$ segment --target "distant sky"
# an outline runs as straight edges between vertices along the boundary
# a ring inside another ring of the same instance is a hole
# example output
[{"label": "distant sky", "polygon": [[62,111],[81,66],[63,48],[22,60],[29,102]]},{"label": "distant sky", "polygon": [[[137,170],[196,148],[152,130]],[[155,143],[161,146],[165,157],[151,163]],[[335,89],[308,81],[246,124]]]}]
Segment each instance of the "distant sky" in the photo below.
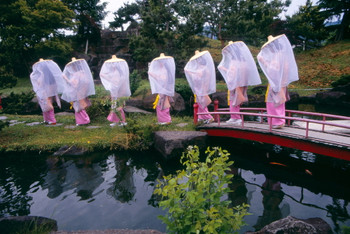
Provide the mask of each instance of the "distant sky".
[{"label": "distant sky", "polygon": [[[113,12],[117,11],[120,7],[124,5],[124,3],[131,3],[136,1],[134,0],[101,0],[101,2],[107,2],[108,4],[106,10],[107,12],[108,10],[108,14],[103,22],[103,25],[105,28],[108,27],[110,21],[113,21],[114,17]],[[306,2],[306,0],[292,0],[291,3],[291,4],[286,13],[286,15],[292,15],[298,11],[299,7],[300,6],[305,4]],[[317,2],[317,0],[313,0],[312,2]]]}]

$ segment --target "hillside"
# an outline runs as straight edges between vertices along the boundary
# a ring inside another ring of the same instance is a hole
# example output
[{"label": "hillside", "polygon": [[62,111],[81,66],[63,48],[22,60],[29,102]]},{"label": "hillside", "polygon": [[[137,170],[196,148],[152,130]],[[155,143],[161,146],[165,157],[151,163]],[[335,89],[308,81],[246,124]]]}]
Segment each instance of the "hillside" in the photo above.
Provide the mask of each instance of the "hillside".
[{"label": "hillside", "polygon": [[[330,87],[332,82],[338,80],[343,75],[350,75],[350,40],[349,40],[327,45],[321,48],[306,51],[294,52],[299,70],[299,81],[291,84],[291,88],[323,88]],[[222,57],[221,52],[221,45],[220,41],[214,40],[210,40],[208,46],[203,50],[209,50],[213,57],[214,61],[218,64],[221,60]],[[261,48],[249,46],[250,49],[255,59]],[[264,76],[262,74],[263,83],[266,83]]]}]

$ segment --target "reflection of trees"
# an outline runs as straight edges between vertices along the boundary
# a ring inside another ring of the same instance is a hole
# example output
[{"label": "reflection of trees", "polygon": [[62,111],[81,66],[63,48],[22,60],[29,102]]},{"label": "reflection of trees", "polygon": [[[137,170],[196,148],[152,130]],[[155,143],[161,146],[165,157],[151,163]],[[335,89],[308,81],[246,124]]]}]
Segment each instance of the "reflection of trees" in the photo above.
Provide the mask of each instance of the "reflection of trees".
[{"label": "reflection of trees", "polygon": [[347,207],[349,204],[349,202],[348,201],[344,201],[342,205],[338,199],[334,199],[333,197],[333,205],[328,205],[326,206],[327,210],[330,215],[333,222],[335,226],[335,229],[336,233],[340,232],[340,228],[338,222],[340,221],[345,222],[345,221],[350,219],[350,216],[348,212]]},{"label": "reflection of trees", "polygon": [[[137,170],[144,170],[148,173],[147,174],[144,179],[145,182],[149,182],[149,186],[152,186],[154,189],[157,183],[157,179],[162,180],[164,173],[165,175],[164,169],[167,173],[171,173],[175,172],[174,165],[176,164],[172,163],[169,163],[169,161],[165,162],[160,162],[159,159],[154,152],[142,152],[144,153],[139,153],[136,157],[132,157],[130,161],[130,166],[132,166]],[[148,201],[148,205],[150,205],[154,207],[158,207],[158,203],[161,199],[159,196],[152,193],[151,197]],[[177,164],[180,161],[176,161]]]},{"label": "reflection of trees", "polygon": [[64,162],[64,160],[60,159],[57,157],[48,157],[46,161],[48,169],[48,170],[44,178],[45,180],[44,184],[42,185],[43,189],[48,189],[48,194],[46,195],[50,198],[55,198],[59,196],[63,192],[63,184],[66,178],[67,173],[66,166]]},{"label": "reflection of trees", "polygon": [[128,165],[128,159],[126,158],[115,158],[115,167],[116,171],[115,180],[112,186],[107,190],[107,194],[111,195],[112,196],[117,200],[123,203],[128,202],[132,200],[136,192],[136,188],[134,184],[133,174],[133,170],[132,166]]},{"label": "reflection of trees", "polygon": [[257,222],[254,226],[256,230],[259,230],[266,225],[269,224],[274,221],[278,220],[282,218],[282,214],[279,205],[282,202],[284,194],[281,190],[281,186],[279,181],[277,181],[266,178],[265,182],[262,186],[262,190],[261,192],[263,196],[263,204],[264,210],[262,216],[259,216]]},{"label": "reflection of trees", "polygon": [[42,187],[45,189],[48,189],[48,198],[54,198],[58,196],[62,193],[68,190],[74,189],[78,196],[81,197],[81,200],[85,200],[93,198],[93,193],[95,190],[104,180],[102,177],[102,169],[100,165],[94,161],[95,159],[93,155],[91,156],[86,156],[86,157],[74,160],[67,160],[63,158],[48,158],[46,162],[47,163],[48,171],[45,176],[45,182]]},{"label": "reflection of trees", "polygon": [[45,169],[45,161],[40,159],[40,158],[29,155],[21,156],[23,155],[9,155],[5,157],[0,157],[0,217],[7,215],[11,215],[15,216],[22,215],[28,215],[30,212],[30,202],[32,199],[28,194],[29,191],[34,191],[39,188],[42,181],[41,175]]},{"label": "reflection of trees", "polygon": [[245,182],[241,176],[241,173],[240,173],[238,168],[235,167],[231,167],[231,171],[227,172],[233,174],[234,176],[231,182],[233,182],[227,186],[233,191],[228,194],[229,198],[232,202],[232,206],[242,205],[243,203],[248,204],[247,194],[248,190],[247,190]]}]

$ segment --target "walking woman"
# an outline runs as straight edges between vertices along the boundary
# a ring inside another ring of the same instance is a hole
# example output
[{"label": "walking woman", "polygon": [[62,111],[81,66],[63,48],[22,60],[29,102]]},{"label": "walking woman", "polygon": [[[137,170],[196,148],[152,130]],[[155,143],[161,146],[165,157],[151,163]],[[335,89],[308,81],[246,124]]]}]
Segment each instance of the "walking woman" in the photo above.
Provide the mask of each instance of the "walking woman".
[{"label": "walking woman", "polygon": [[[267,114],[285,117],[285,102],[290,99],[287,87],[291,82],[299,80],[298,74],[298,70],[292,47],[287,37],[283,34],[275,37],[271,36],[268,37],[268,42],[263,45],[262,48],[257,57],[260,66],[268,80],[269,83],[265,99],[266,102]],[[285,119],[281,118],[268,118],[268,122],[272,124],[272,127],[277,129],[282,128],[285,124]]]}]

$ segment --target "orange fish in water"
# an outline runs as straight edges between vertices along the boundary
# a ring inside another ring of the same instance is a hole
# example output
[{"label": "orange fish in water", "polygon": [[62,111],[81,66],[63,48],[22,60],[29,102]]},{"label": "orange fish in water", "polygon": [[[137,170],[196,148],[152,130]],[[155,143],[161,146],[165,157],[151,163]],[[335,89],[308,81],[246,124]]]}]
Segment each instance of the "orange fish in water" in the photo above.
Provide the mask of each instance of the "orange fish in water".
[{"label": "orange fish in water", "polygon": [[282,166],[287,167],[287,165],[276,162],[270,162],[270,164],[274,165],[278,165]]},{"label": "orange fish in water", "polygon": [[305,173],[311,175],[312,175],[312,172],[307,169],[305,169]]}]

